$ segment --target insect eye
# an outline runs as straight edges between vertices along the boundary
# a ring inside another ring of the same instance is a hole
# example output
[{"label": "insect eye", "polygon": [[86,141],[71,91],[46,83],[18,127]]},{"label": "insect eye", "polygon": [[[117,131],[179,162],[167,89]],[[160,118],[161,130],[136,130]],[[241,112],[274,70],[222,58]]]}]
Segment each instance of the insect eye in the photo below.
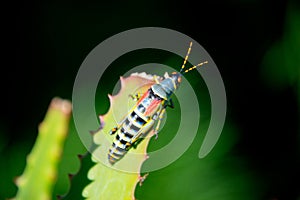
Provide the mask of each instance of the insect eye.
[{"label": "insect eye", "polygon": [[182,80],[180,76],[178,79],[179,84],[180,83],[181,83]]}]

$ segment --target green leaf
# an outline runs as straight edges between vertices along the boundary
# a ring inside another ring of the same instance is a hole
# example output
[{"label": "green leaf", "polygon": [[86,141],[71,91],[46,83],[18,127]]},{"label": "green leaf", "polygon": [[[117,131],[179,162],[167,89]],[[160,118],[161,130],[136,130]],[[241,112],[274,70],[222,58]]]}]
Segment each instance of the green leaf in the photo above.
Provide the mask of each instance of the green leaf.
[{"label": "green leaf", "polygon": [[43,122],[40,124],[38,137],[34,146],[27,158],[27,164],[23,173],[20,177],[16,179],[16,183],[19,188],[16,197],[19,200],[44,200],[51,199],[53,186],[55,182],[57,174],[57,166],[60,160],[64,143],[68,129],[71,110],[71,102],[57,98],[54,98],[51,103],[45,118]]},{"label": "green leaf", "polygon": [[[81,196],[81,191],[84,186],[89,183],[86,177],[87,172],[89,168],[85,169],[85,176],[86,182],[82,181],[84,180],[81,176],[81,182],[73,184],[73,178],[78,176],[78,173],[82,173],[82,157],[87,154],[88,151],[82,143],[76,130],[73,118],[71,116],[69,126],[68,136],[65,141],[63,152],[61,157],[61,161],[58,166],[57,171],[57,179],[53,191],[52,195],[52,199],[56,199],[58,197],[65,199],[69,194],[70,189],[79,191],[76,197]],[[70,199],[74,199],[74,197]]]},{"label": "green leaf", "polygon": [[134,95],[139,92],[144,93],[149,87],[155,83],[152,76],[144,74],[133,74],[126,78],[120,78],[121,88],[118,94],[114,96],[109,95],[110,105],[109,111],[104,115],[100,117],[100,121],[104,124],[103,128],[94,135],[94,141],[98,146],[92,154],[92,160],[96,163],[94,167],[91,168],[88,174],[88,178],[93,181],[93,182],[86,187],[83,192],[83,196],[90,200],[99,199],[112,199],[116,200],[120,199],[125,200],[130,199],[134,199],[134,194],[135,188],[141,177],[140,175],[140,171],[142,164],[147,158],[146,150],[151,136],[153,135],[152,130],[149,134],[149,137],[147,137],[138,145],[136,149],[132,148],[129,151],[123,158],[112,166],[108,163],[107,156],[108,150],[115,136],[116,135],[109,135],[109,131],[128,114],[128,112],[136,102],[129,98],[129,94]]}]

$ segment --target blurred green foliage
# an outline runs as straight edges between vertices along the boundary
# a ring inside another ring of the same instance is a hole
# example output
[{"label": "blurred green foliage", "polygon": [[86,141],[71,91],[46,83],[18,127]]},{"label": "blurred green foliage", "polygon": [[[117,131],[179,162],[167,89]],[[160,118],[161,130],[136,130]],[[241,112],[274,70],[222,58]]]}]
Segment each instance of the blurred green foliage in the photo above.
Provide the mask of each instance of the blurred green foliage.
[{"label": "blurred green foliage", "polygon": [[[73,118],[71,118],[69,125],[68,133],[64,143],[61,157],[61,161],[57,163],[57,174],[56,178],[51,181],[54,183],[53,190],[51,199],[56,199],[57,196],[63,196],[67,194],[70,188],[70,176],[74,175],[79,171],[81,167],[81,163],[79,157],[86,154],[86,150],[81,142],[75,129]],[[21,175],[26,164],[26,159],[31,149],[29,145],[20,143],[18,147],[9,152],[5,152],[1,155],[0,159],[5,160],[0,166],[3,167],[7,170],[0,170],[1,184],[1,190],[0,197],[6,198],[15,196],[17,192],[17,187],[13,181],[19,176]],[[79,184],[71,186],[74,187],[72,188],[81,191],[83,188],[83,186]],[[45,150],[45,146],[40,146],[41,150],[37,150],[41,152],[41,153]],[[55,117],[57,121],[60,118]],[[81,183],[85,183],[82,180]],[[38,162],[42,162],[41,160]]]},{"label": "blurred green foliage", "polygon": [[71,118],[70,123],[68,136],[65,142],[64,148],[61,161],[58,166],[58,177],[54,189],[52,199],[54,199],[58,196],[66,196],[69,191],[71,187],[75,190],[80,191],[83,189],[82,183],[86,183],[84,182],[85,178],[81,178],[81,181],[77,184],[72,185],[71,183],[72,177],[78,173],[82,168],[81,158],[87,155],[87,151],[81,142],[76,130],[73,118]]},{"label": "blurred green foliage", "polygon": [[27,199],[37,200],[42,199],[51,199],[53,187],[57,176],[57,166],[60,160],[65,140],[66,139],[69,126],[69,121],[71,113],[71,102],[57,98],[54,98],[51,102],[44,120],[39,126],[39,134],[34,146],[30,153],[26,158],[26,166],[22,175],[15,180],[18,190],[16,199],[20,200]]},{"label": "blurred green foliage", "polygon": [[271,47],[267,52],[264,59],[262,70],[263,79],[267,83],[275,90],[282,89],[288,87],[293,87],[298,95],[299,104],[300,106],[300,10],[292,4],[290,4],[287,10],[286,20],[284,32],[282,38],[278,39]]},{"label": "blurred green foliage", "polygon": [[[138,199],[197,199],[201,200],[220,199],[227,199],[231,200],[236,199],[258,199],[262,198],[262,185],[257,185],[258,180],[255,175],[248,168],[247,163],[244,159],[229,152],[232,150],[237,139],[236,130],[227,123],[219,141],[210,154],[205,159],[200,159],[197,157],[202,140],[204,129],[201,128],[197,137],[190,148],[186,151],[182,157],[170,165],[163,169],[150,173],[150,174],[142,186],[137,188],[136,195]],[[161,134],[161,139],[164,140],[162,134],[168,134],[168,130]],[[153,141],[151,145],[155,145],[155,141]],[[206,125],[207,121],[202,122]]]}]

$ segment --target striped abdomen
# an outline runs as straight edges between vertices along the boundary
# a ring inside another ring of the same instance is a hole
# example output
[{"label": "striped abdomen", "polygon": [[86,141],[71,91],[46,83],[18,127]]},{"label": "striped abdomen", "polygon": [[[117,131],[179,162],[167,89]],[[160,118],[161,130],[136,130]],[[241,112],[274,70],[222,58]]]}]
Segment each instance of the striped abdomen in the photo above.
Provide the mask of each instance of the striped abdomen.
[{"label": "striped abdomen", "polygon": [[109,150],[108,155],[108,159],[111,164],[113,164],[117,161],[121,159],[126,153],[129,146],[128,144],[133,136],[125,131],[124,127],[122,127],[118,132],[117,130],[117,134]]},{"label": "striped abdomen", "polygon": [[135,143],[143,134],[147,134],[155,122],[152,120],[153,114],[157,112],[157,110],[161,108],[161,100],[156,98],[153,94],[150,89],[141,99],[137,104],[135,108],[127,117],[122,125],[122,127],[116,132],[116,136],[111,147],[110,148],[108,154],[108,159],[111,164],[113,164],[122,158],[127,152],[130,149],[131,145]]},{"label": "striped abdomen", "polygon": [[116,136],[109,150],[108,155],[108,159],[111,164],[113,164],[119,160],[126,154],[132,143],[132,138],[137,135],[141,128],[146,122],[141,118],[133,111],[126,119],[122,127],[116,132]]}]

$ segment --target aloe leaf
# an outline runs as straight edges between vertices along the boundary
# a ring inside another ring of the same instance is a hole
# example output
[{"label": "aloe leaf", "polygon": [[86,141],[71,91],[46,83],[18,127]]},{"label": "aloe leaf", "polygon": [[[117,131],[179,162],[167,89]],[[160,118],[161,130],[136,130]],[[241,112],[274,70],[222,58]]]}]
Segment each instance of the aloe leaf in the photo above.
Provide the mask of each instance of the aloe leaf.
[{"label": "aloe leaf", "polygon": [[114,127],[127,115],[129,110],[136,102],[129,98],[129,94],[133,95],[139,92],[144,93],[149,87],[155,83],[152,76],[143,73],[139,74],[133,74],[126,78],[120,78],[121,88],[118,94],[114,96],[109,95],[110,105],[108,112],[104,115],[100,116],[100,120],[103,128],[96,133],[93,138],[94,139],[94,143],[98,145],[92,154],[92,160],[96,163],[90,170],[88,174],[88,178],[93,181],[83,190],[83,196],[90,200],[99,199],[125,199],[123,200],[134,199],[134,192],[137,184],[141,179],[140,171],[142,164],[147,158],[147,154],[146,152],[150,137],[153,133],[149,133],[149,137],[147,137],[138,145],[136,149],[132,148],[122,159],[112,166],[108,163],[107,156],[108,150],[115,136],[116,135],[109,135],[109,131]]},{"label": "aloe leaf", "polygon": [[94,165],[90,158],[90,154],[87,153],[76,158],[79,160],[80,166],[79,170],[78,170],[74,173],[69,175],[68,184],[70,186],[68,190],[63,194],[64,193],[59,193],[62,195],[57,195],[57,199],[66,200],[82,199],[81,195],[82,191],[82,190],[86,185],[90,183],[90,180],[88,180],[87,175],[88,170]]},{"label": "aloe leaf", "polygon": [[60,160],[64,143],[68,130],[71,108],[71,102],[57,98],[54,98],[51,103],[47,112],[45,118],[39,127],[39,133],[35,144],[31,152],[27,158],[27,164],[23,173],[20,177],[16,179],[16,184],[19,188],[15,199],[22,200],[44,200],[51,199],[52,195],[52,191],[57,175],[57,166]]},{"label": "aloe leaf", "polygon": [[[86,177],[87,172],[89,168],[88,168],[83,172],[83,168],[82,164],[83,157],[87,157],[87,151],[85,147],[82,143],[76,130],[75,126],[74,121],[71,116],[70,121],[68,135],[65,142],[62,156],[61,161],[58,166],[57,178],[52,195],[52,199],[56,199],[57,197],[60,199],[66,199],[66,196],[70,196],[69,193],[70,190],[79,190],[79,194],[78,192],[76,197],[81,196],[81,191],[84,186],[89,183]],[[79,173],[85,173],[85,177],[82,176],[80,177],[81,181],[74,183],[75,176],[77,178]],[[70,199],[74,199],[74,197]],[[92,165],[91,161],[90,162]]]}]

